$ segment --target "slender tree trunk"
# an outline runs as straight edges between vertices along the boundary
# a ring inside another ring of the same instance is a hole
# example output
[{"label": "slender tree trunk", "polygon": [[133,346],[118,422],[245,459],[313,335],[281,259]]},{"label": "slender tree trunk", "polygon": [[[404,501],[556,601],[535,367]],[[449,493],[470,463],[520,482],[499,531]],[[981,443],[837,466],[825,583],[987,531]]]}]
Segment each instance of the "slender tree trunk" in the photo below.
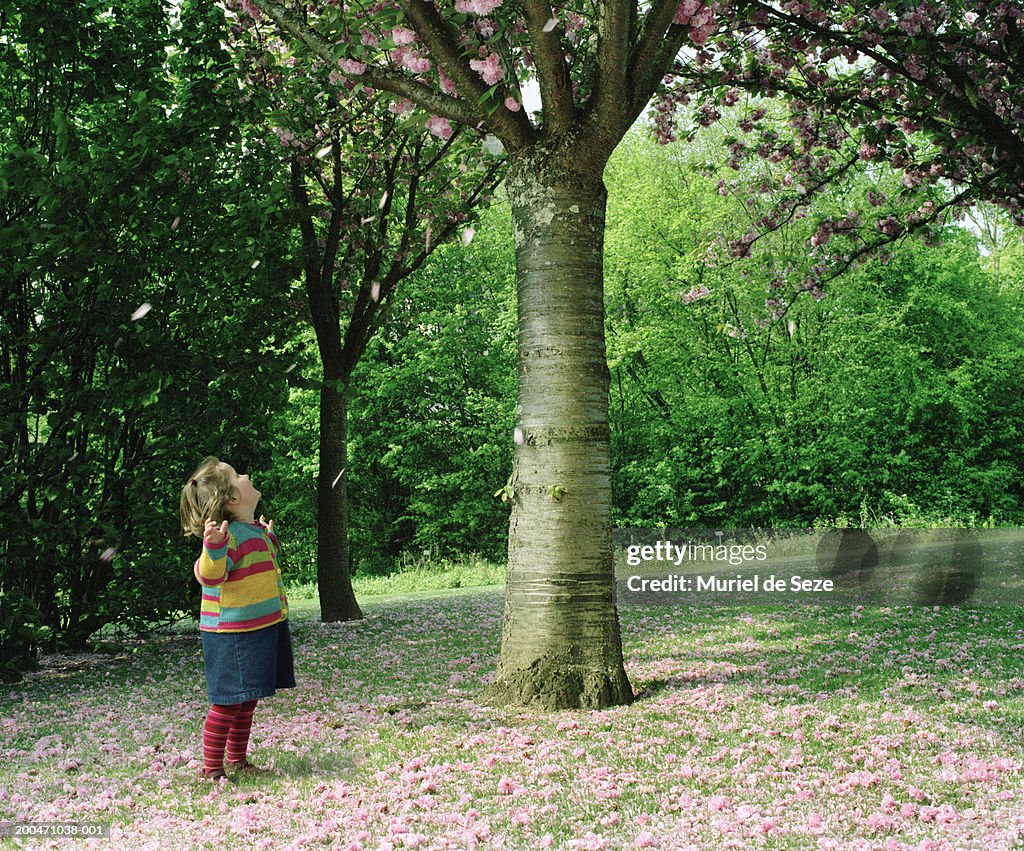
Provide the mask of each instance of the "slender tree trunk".
[{"label": "slender tree trunk", "polygon": [[346,476],[347,456],[347,382],[325,377],[320,396],[320,460],[318,480],[318,525],[317,578],[322,622],[334,622],[361,619],[363,615],[353,592],[351,579]]},{"label": "slender tree trunk", "polygon": [[515,232],[519,320],[517,431],[512,483],[514,492],[509,535],[508,568],[501,657],[487,698],[496,703],[534,704],[550,709],[593,708],[630,703],[634,695],[624,669],[614,590],[608,405],[609,377],[605,354],[602,260],[606,194],[597,166],[582,178],[577,167],[554,169],[540,151],[514,157],[506,181]]},{"label": "slender tree trunk", "polygon": [[305,286],[324,376],[320,394],[319,425],[320,442],[317,499],[317,582],[323,623],[362,619],[362,613],[352,589],[348,527],[348,507],[345,468],[347,464],[347,402],[349,370],[344,368],[338,302],[334,287],[334,251],[337,247],[339,217],[333,217],[327,241],[330,249],[323,255],[317,238],[302,169],[297,160],[291,163],[292,193],[302,236]]}]

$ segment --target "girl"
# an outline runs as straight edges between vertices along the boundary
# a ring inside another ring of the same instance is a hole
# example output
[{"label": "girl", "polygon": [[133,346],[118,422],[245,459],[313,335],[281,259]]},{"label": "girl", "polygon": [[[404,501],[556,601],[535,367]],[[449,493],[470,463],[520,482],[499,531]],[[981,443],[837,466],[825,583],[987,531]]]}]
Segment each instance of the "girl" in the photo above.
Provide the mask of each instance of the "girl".
[{"label": "girl", "polygon": [[273,521],[254,520],[254,512],[261,495],[246,475],[239,475],[232,466],[212,456],[206,458],[183,488],[181,496],[181,525],[185,534],[203,538],[203,549],[193,571],[203,588],[200,621],[208,696],[211,706],[203,728],[204,766],[199,776],[216,780],[225,777],[225,749],[228,768],[258,773],[265,771],[248,762],[247,753],[253,713],[259,699],[274,694],[277,688],[295,688],[292,651],[287,621],[287,604],[281,571],[277,564],[278,540],[273,531]]}]

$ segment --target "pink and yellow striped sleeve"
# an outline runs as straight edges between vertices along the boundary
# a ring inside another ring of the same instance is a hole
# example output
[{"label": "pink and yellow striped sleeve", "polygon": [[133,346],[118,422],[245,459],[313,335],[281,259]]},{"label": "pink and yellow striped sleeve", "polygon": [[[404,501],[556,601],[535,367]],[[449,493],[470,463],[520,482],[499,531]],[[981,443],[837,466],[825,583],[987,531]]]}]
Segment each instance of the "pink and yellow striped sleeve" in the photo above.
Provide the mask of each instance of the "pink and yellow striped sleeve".
[{"label": "pink and yellow striped sleeve", "polygon": [[204,539],[202,553],[195,563],[194,568],[195,575],[200,584],[207,587],[220,585],[226,580],[231,567],[231,560],[229,556],[230,535],[220,546],[213,546]]}]

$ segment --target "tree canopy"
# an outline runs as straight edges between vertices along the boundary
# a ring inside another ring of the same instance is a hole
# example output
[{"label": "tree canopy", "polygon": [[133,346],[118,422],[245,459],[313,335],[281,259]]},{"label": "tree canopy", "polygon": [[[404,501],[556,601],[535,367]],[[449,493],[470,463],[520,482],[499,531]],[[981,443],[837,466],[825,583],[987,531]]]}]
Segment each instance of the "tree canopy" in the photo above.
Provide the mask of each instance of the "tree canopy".
[{"label": "tree canopy", "polygon": [[[1024,35],[1024,8],[1011,2],[943,3],[900,0],[884,3],[832,3],[804,0],[775,4],[749,0],[715,6],[716,26],[700,49],[679,55],[653,112],[658,133],[664,140],[678,133],[676,121],[682,107],[691,132],[718,121],[746,93],[753,96],[729,143],[734,165],[754,159],[786,163],[788,168],[770,188],[775,201],[772,211],[732,247],[741,253],[763,232],[805,205],[813,194],[855,168],[871,170],[885,165],[903,174],[897,193],[872,195],[873,216],[823,218],[813,237],[812,248],[824,246],[838,233],[857,245],[833,252],[832,261],[857,249],[860,255],[982,200],[1003,206],[1019,224],[1024,218]],[[784,103],[785,120],[764,99],[777,98]],[[825,262],[818,278],[826,277],[834,264]],[[755,190],[766,194],[770,187],[754,181]]]}]

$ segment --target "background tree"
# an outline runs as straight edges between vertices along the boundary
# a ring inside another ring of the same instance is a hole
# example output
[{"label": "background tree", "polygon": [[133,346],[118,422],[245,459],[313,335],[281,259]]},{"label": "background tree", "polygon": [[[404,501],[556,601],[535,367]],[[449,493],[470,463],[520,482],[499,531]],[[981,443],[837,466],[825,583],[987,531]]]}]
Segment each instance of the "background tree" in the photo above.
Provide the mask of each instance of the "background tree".
[{"label": "background tree", "polygon": [[1012,220],[1006,210],[988,202],[979,202],[966,212],[966,219],[971,230],[977,233],[981,249],[988,259],[988,263],[996,285],[1002,290],[1013,289],[1019,292],[1020,284],[1020,260],[1024,252],[1019,228],[1014,227]]},{"label": "background tree", "polygon": [[[349,491],[351,558],[354,576],[387,575],[411,564],[428,567],[439,560],[483,559],[504,563],[507,539],[508,506],[493,495],[507,480],[511,466],[515,376],[515,277],[508,204],[496,203],[485,209],[468,246],[459,241],[439,246],[438,254],[405,279],[388,303],[386,320],[356,367],[350,387],[348,456],[353,460],[345,477]],[[315,498],[307,484],[317,476],[319,409],[319,358],[311,326],[289,355],[297,365],[288,376],[304,376],[293,383],[289,405],[276,417],[275,453],[266,489],[283,529],[300,530],[288,546],[288,574],[290,581],[316,583]]]},{"label": "background tree", "polygon": [[[231,455],[240,468],[267,457],[268,415],[284,390],[283,368],[275,368],[273,353],[284,309],[274,293],[286,247],[272,241],[279,217],[263,160],[245,151],[233,127],[237,104],[217,96],[231,68],[218,43],[217,13],[185,3],[176,26],[158,2],[127,0],[122,3],[4,4],[0,12],[0,65],[6,84],[0,97],[0,279],[0,397],[5,414],[0,430],[0,505],[4,513],[0,575],[0,668],[10,675],[42,646],[82,648],[103,624],[142,626],[189,609],[189,556],[174,520],[177,492],[191,462],[208,452]],[[248,357],[254,369],[238,375],[236,365]]]},{"label": "background tree", "polygon": [[319,405],[319,466],[317,492],[317,576],[322,618],[326,623],[362,617],[351,585],[348,480],[352,466],[362,460],[348,457],[348,413],[354,370],[385,318],[386,308],[400,281],[416,271],[439,245],[466,231],[478,204],[488,199],[499,177],[501,162],[461,132],[430,132],[422,124],[404,118],[402,109],[389,109],[389,101],[342,78],[335,67],[319,62],[309,68],[291,67],[284,44],[257,24],[250,29],[232,27],[243,59],[244,79],[260,103],[286,154],[291,197],[301,242],[302,267],[310,321],[314,330],[322,369]]}]

